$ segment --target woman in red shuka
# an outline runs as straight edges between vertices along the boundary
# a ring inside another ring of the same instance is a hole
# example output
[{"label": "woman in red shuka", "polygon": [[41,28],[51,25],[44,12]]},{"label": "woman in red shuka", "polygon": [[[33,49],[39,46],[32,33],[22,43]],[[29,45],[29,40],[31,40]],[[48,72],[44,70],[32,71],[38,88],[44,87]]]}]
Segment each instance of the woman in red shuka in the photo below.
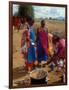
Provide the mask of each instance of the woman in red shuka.
[{"label": "woman in red shuka", "polygon": [[41,23],[41,25],[37,32],[37,59],[40,64],[41,62],[41,65],[45,64],[47,62],[48,58],[48,32],[46,27],[45,29],[45,20],[42,20]]}]

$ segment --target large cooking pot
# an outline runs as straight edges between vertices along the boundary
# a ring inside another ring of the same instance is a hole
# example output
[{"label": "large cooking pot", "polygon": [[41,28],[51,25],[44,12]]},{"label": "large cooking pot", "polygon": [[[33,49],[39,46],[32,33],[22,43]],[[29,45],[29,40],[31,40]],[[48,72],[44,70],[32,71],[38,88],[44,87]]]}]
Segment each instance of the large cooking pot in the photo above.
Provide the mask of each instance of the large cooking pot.
[{"label": "large cooking pot", "polygon": [[41,84],[48,83],[46,81],[47,73],[41,69],[35,69],[37,70],[32,70],[34,71],[30,72],[31,82],[33,84]]}]

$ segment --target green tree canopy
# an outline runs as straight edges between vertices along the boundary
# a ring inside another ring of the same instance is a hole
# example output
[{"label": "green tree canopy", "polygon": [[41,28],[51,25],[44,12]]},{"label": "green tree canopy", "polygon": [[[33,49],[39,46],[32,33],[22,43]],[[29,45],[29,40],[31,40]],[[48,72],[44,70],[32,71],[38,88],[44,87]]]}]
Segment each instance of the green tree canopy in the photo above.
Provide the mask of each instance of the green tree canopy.
[{"label": "green tree canopy", "polygon": [[32,5],[28,5],[25,4],[21,5],[20,4],[19,9],[18,16],[21,17],[27,16],[25,17],[30,16],[34,18],[34,11]]}]

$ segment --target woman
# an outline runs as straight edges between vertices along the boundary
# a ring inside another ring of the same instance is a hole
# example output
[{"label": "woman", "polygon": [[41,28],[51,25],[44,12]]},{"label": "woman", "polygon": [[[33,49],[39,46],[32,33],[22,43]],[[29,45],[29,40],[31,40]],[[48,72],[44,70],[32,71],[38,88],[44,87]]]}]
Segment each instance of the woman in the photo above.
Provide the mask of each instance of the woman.
[{"label": "woman", "polygon": [[33,26],[34,22],[33,18],[32,17],[28,17],[27,21],[28,23],[28,28],[29,36],[28,49],[27,58],[26,65],[28,69],[28,71],[31,71],[33,68],[34,62],[36,61],[36,57],[35,44],[35,34]]},{"label": "woman", "polygon": [[66,68],[64,67],[65,65],[66,60],[65,62],[66,56],[65,52],[66,54],[65,47],[65,39],[61,38],[57,35],[54,35],[53,38],[53,42],[54,50],[54,54],[52,59],[55,64],[57,65],[57,69],[58,71],[61,70],[62,71],[64,69]]},{"label": "woman", "polygon": [[46,27],[45,29],[45,21],[43,19],[41,22],[41,25],[37,32],[37,59],[40,64],[41,62],[41,65],[45,64],[47,62],[48,58],[48,32]]},{"label": "woman", "polygon": [[48,53],[49,57],[52,57],[54,53],[52,40],[53,38],[53,34],[49,33],[48,34]]}]

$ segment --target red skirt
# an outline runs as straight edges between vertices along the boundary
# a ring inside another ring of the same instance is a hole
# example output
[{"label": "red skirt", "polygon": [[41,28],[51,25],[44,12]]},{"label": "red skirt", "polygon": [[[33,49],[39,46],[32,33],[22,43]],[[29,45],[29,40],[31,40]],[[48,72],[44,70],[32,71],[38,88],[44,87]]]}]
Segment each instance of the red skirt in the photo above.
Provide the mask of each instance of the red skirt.
[{"label": "red skirt", "polygon": [[25,62],[27,70],[30,66],[31,70],[32,70],[34,65],[34,62],[28,63],[29,62]]}]

